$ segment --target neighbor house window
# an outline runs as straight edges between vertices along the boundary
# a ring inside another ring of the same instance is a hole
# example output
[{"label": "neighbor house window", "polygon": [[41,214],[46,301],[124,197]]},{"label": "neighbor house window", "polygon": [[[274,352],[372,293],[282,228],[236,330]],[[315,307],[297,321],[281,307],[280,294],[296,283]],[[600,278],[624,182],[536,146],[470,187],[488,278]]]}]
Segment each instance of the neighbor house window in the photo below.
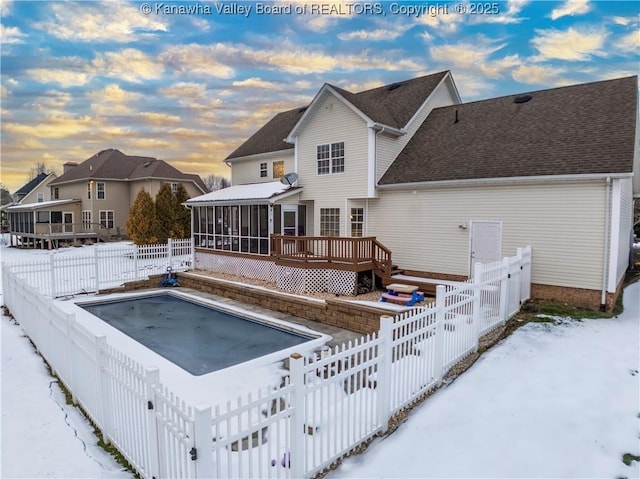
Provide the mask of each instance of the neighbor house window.
[{"label": "neighbor house window", "polygon": [[93,183],[91,180],[87,185],[87,199],[91,199],[92,197],[92,189]]},{"label": "neighbor house window", "polygon": [[54,187],[53,190],[53,199],[59,199],[59,189],[58,187]]},{"label": "neighbor house window", "polygon": [[37,217],[36,222],[39,223],[49,223],[50,221],[50,212],[48,211],[37,211]]},{"label": "neighbor house window", "polygon": [[108,228],[113,228],[114,226],[114,211],[112,210],[102,210],[100,211],[99,212],[99,221],[102,226]]},{"label": "neighbor house window", "polygon": [[281,178],[284,174],[284,161],[276,161],[274,162],[273,163],[273,179],[277,179]]},{"label": "neighbor house window", "polygon": [[364,212],[364,208],[351,208],[350,218],[351,230],[351,237],[362,237],[363,235]]},{"label": "neighbor house window", "polygon": [[104,200],[105,198],[105,183],[103,182],[100,182],[96,183],[96,190],[97,192],[96,196],[98,200]]},{"label": "neighbor house window", "polygon": [[340,208],[320,208],[320,236],[339,236],[340,226]]},{"label": "neighbor house window", "polygon": [[319,145],[317,147],[317,171],[318,175],[332,174],[337,173],[343,173],[345,164],[344,161],[344,142],[337,142],[335,143]]},{"label": "neighbor house window", "polygon": [[177,194],[178,188],[178,183],[172,182],[171,185],[171,190],[173,194]]},{"label": "neighbor house window", "polygon": [[261,163],[260,164],[260,178],[267,177],[267,163],[265,162]]},{"label": "neighbor house window", "polygon": [[38,193],[37,196],[37,201],[38,203],[43,202],[44,202],[44,193]]},{"label": "neighbor house window", "polygon": [[91,211],[89,210],[83,210],[82,213],[82,221],[83,229],[86,230],[90,230],[91,228]]}]

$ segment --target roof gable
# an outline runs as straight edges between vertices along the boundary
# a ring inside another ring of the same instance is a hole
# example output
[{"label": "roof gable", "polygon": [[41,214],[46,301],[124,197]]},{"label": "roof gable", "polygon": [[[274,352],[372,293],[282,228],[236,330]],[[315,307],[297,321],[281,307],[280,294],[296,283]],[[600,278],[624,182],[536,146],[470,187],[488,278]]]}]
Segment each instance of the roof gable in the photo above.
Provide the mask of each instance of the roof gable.
[{"label": "roof gable", "polygon": [[625,78],[545,90],[434,109],[380,180],[381,185],[458,180],[532,176],[631,173],[633,168],[638,88],[637,77]]},{"label": "roof gable", "polygon": [[28,182],[15,192],[14,195],[24,197],[32,191],[50,175],[49,173],[42,172]]}]

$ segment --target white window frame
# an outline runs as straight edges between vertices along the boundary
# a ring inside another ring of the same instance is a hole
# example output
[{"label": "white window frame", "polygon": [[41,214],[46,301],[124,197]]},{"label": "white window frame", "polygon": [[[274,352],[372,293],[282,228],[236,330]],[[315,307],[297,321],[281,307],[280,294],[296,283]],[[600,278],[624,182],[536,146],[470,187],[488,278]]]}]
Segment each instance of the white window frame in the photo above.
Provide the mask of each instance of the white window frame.
[{"label": "white window frame", "polygon": [[109,228],[113,228],[115,224],[115,219],[114,210],[99,210],[99,223],[104,227]]},{"label": "white window frame", "polygon": [[268,175],[268,166],[267,162],[261,162],[260,165],[260,177],[262,178],[266,178]]},{"label": "white window frame", "polygon": [[37,192],[37,202],[39,203],[44,202],[44,194],[43,192],[39,192],[38,194]]},{"label": "white window frame", "polygon": [[[349,215],[350,223],[350,231],[351,237],[364,237],[364,208],[360,207],[352,207],[350,210],[350,217]],[[358,233],[360,234],[353,234]]]},{"label": "white window frame", "polygon": [[[104,182],[96,182],[96,199],[99,200],[105,200],[106,198],[106,183]],[[102,193],[102,198],[101,196]]]},{"label": "white window frame", "polygon": [[177,194],[178,188],[178,183],[176,182],[171,182],[170,185],[171,191],[173,194]]},{"label": "white window frame", "polygon": [[320,235],[325,236],[340,237],[340,208],[320,208]]},{"label": "white window frame", "polygon": [[91,210],[83,210],[82,213],[82,221],[83,229],[86,230],[91,230]]},{"label": "white window frame", "polygon": [[316,173],[320,176],[332,174],[342,174],[345,170],[345,141],[339,141],[337,142],[326,143],[316,145]]}]

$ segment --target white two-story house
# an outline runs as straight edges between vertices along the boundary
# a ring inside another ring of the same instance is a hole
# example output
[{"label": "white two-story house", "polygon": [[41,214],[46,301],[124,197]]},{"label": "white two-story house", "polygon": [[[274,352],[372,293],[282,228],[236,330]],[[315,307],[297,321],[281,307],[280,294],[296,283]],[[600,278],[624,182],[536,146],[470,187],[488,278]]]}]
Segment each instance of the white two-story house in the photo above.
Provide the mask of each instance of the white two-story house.
[{"label": "white two-story house", "polygon": [[498,259],[525,245],[533,246],[532,297],[562,299],[586,306],[612,306],[628,264],[631,244],[633,172],[638,163],[637,112],[637,77],[559,88],[462,104],[450,72],[442,72],[354,94],[326,83],[308,106],[278,114],[224,160],[231,168],[232,187],[190,199],[199,267],[277,281],[281,288],[292,291],[328,291],[346,295],[357,291],[358,278],[373,272],[385,282],[392,280],[391,262],[410,275],[447,279],[465,279],[472,274],[474,264]]}]

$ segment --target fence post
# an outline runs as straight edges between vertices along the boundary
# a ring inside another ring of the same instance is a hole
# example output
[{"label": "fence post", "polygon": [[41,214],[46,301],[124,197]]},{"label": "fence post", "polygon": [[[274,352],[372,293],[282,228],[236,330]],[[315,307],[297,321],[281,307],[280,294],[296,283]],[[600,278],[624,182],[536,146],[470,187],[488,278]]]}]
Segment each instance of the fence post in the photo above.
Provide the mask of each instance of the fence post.
[{"label": "fence post", "polygon": [[379,338],[380,342],[378,358],[379,358],[378,369],[376,377],[376,389],[378,392],[378,422],[382,427],[381,432],[384,433],[388,430],[391,408],[390,400],[392,383],[391,371],[393,350],[393,325],[394,319],[392,316],[384,315],[380,319],[380,323]]},{"label": "fence post", "polygon": [[167,240],[167,254],[168,266],[172,266],[173,241],[170,237]]},{"label": "fence post", "polygon": [[440,385],[444,375],[444,367],[445,363],[444,358],[444,331],[445,309],[445,297],[446,289],[444,285],[436,285],[436,328],[434,368],[434,372],[437,385]]},{"label": "fence post", "polygon": [[94,246],[94,256],[95,278],[95,289],[96,293],[98,293],[100,289],[100,283],[99,276],[100,268],[98,262],[99,261],[98,254],[98,248]]},{"label": "fence post", "polygon": [[149,477],[160,477],[159,462],[160,455],[157,432],[156,414],[155,410],[158,406],[155,397],[155,388],[160,387],[159,372],[159,368],[151,366],[146,368],[144,378],[146,386],[147,410],[147,438],[149,457]]},{"label": "fence post", "polygon": [[500,274],[501,285],[500,290],[500,309],[499,314],[501,323],[505,324],[508,314],[509,285],[509,258],[503,258]]},{"label": "fence post", "polygon": [[210,406],[194,406],[194,446],[198,452],[195,466],[196,468],[196,478],[204,478],[208,479],[214,477],[213,456],[212,412]]},{"label": "fence post", "polygon": [[195,238],[191,236],[190,241],[190,256],[191,262],[190,269],[195,269]]},{"label": "fence post", "polygon": [[479,341],[482,317],[481,298],[483,285],[482,281],[484,265],[481,263],[476,263],[474,268],[473,287],[473,293],[474,299],[472,305],[473,331],[474,339],[474,352],[477,352],[479,347]]},{"label": "fence post", "polygon": [[138,246],[134,244],[133,246],[134,250],[134,280],[138,280],[138,273],[139,275],[138,268]]},{"label": "fence post", "polygon": [[99,382],[98,380],[100,401],[101,407],[101,420],[102,424],[101,431],[104,443],[109,444],[112,431],[112,412],[113,405],[111,402],[110,381],[108,371],[108,359],[105,353],[107,346],[106,335],[102,335],[95,338],[96,355],[98,362]]},{"label": "fence post", "polygon": [[73,313],[65,314],[66,337],[68,343],[66,348],[68,356],[68,368],[69,374],[67,386],[71,395],[73,404],[77,404],[77,400],[74,391],[77,391],[77,387],[75,383],[74,366],[74,344],[73,338],[72,325],[75,320],[75,316]]},{"label": "fence post", "polygon": [[291,383],[293,387],[293,391],[291,399],[292,412],[290,438],[290,464],[291,470],[290,477],[295,478],[301,478],[305,477],[306,462],[305,413],[305,386],[304,359],[299,353],[292,353],[289,359]]},{"label": "fence post", "polygon": [[49,254],[50,262],[50,288],[49,293],[53,299],[54,298],[56,297],[56,291],[55,287],[56,283],[55,278],[55,256],[51,253]]}]

